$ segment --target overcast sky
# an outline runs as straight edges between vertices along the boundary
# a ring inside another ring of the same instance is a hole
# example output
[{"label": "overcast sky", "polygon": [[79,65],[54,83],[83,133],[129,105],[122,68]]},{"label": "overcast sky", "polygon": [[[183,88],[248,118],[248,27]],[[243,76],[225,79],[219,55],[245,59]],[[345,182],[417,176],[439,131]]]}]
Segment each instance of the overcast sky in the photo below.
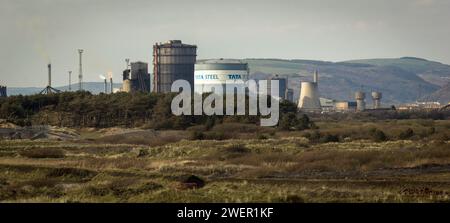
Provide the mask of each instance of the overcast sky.
[{"label": "overcast sky", "polygon": [[170,39],[180,39],[184,42],[198,45],[198,58],[266,58],[309,59],[335,61],[341,61],[353,59],[415,56],[450,64],[450,0],[444,0],[297,0],[260,0],[256,1],[212,0],[185,0],[181,1],[155,0],[0,0],[0,84],[13,87],[22,86],[45,86],[47,82],[46,64],[51,61],[53,68],[53,86],[67,85],[68,70],[74,70],[72,77],[74,83],[78,72],[78,48],[84,48],[84,81],[100,81],[98,76],[112,70],[117,83],[121,79],[120,75],[125,66],[124,58],[129,58],[133,61],[140,60],[151,64],[152,56],[152,44]]}]

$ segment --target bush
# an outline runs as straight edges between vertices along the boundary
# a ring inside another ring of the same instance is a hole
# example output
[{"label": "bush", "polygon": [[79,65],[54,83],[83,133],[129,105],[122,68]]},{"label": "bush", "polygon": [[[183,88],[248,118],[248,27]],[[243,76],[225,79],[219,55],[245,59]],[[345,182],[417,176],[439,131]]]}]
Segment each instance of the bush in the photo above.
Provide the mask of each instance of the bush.
[{"label": "bush", "polygon": [[84,169],[72,168],[58,168],[51,170],[47,175],[47,177],[69,177],[85,179],[86,178],[91,178],[96,175],[96,172]]},{"label": "bush", "polygon": [[197,176],[193,175],[190,176],[184,179],[180,182],[180,188],[185,189],[194,189],[201,188],[205,186],[205,180]]},{"label": "bush", "polygon": [[205,134],[202,132],[198,131],[195,131],[191,132],[191,134],[190,139],[193,140],[201,140],[205,139]]},{"label": "bush", "polygon": [[310,132],[304,132],[306,133],[302,134],[304,138],[305,136],[311,143],[315,143],[319,142],[321,136],[319,131],[315,130]]},{"label": "bush", "polygon": [[315,124],[310,120],[308,116],[304,114],[304,115],[300,117],[299,118],[297,114],[293,112],[289,112],[289,113],[284,114],[279,122],[279,123],[278,127],[283,130],[303,130],[312,128]]},{"label": "bush", "polygon": [[257,135],[257,139],[262,140],[267,140],[268,138],[266,135],[258,133]]},{"label": "bush", "polygon": [[371,134],[372,140],[374,140],[376,142],[382,142],[387,140],[387,137],[383,131],[376,129],[374,129]]},{"label": "bush", "polygon": [[407,128],[406,130],[401,132],[398,137],[400,139],[408,139],[412,137],[413,135],[414,137],[414,132],[411,128]]},{"label": "bush", "polygon": [[48,148],[33,148],[35,149],[31,149],[25,150],[19,153],[21,156],[29,158],[64,158],[65,156],[64,151],[60,149]]},{"label": "bush", "polygon": [[321,137],[320,138],[320,142],[322,143],[335,142],[339,142],[340,140],[339,141],[339,137],[338,135],[326,134]]},{"label": "bush", "polygon": [[246,145],[238,144],[234,144],[228,147],[224,148],[224,152],[225,151],[232,153],[247,153],[251,151],[249,149],[244,146]]},{"label": "bush", "polygon": [[232,137],[228,135],[223,132],[218,132],[212,131],[205,134],[205,139],[212,140],[225,140],[230,138]]}]

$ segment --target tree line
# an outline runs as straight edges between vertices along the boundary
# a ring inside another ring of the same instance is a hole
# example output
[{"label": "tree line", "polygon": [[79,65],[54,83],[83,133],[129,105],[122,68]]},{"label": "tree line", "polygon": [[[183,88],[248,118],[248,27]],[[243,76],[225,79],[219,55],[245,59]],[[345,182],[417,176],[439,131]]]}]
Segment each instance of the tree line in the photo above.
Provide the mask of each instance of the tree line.
[{"label": "tree line", "polygon": [[[171,103],[176,94],[140,93],[126,93],[104,94],[94,95],[89,92],[81,91],[77,92],[67,92],[45,95],[40,94],[25,96],[12,96],[0,99],[0,118],[21,126],[40,125],[48,125],[77,128],[89,127],[102,128],[119,126],[124,127],[137,127],[161,129],[184,129],[191,126],[198,125],[212,126],[217,123],[226,122],[253,123],[258,125],[260,116],[228,116],[224,115],[208,116],[204,115],[200,116],[188,115],[176,116],[171,113]],[[305,115],[297,112],[297,106],[293,103],[284,100],[280,105],[280,119],[278,127],[287,130],[300,130],[310,128],[314,126],[313,122]]]}]

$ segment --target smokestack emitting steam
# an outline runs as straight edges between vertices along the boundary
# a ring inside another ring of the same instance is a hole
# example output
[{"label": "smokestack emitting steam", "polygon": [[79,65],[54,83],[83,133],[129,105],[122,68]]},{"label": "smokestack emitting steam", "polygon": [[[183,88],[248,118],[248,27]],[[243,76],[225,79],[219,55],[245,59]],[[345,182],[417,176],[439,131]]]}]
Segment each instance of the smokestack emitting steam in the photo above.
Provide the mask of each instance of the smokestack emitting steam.
[{"label": "smokestack emitting steam", "polygon": [[99,75],[99,78],[103,80],[104,80],[104,93],[107,94],[107,80],[105,76],[101,75]]},{"label": "smokestack emitting steam", "polygon": [[113,78],[112,80],[113,76],[113,74],[110,70],[108,73],[108,76],[110,80],[110,92],[112,95],[113,91]]}]

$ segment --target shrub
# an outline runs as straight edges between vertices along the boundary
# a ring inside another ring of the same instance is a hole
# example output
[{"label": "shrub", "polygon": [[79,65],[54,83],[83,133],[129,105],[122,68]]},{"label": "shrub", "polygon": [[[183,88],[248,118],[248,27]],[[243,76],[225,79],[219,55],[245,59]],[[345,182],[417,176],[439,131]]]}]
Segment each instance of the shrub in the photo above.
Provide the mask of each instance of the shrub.
[{"label": "shrub", "polygon": [[197,176],[193,175],[187,177],[181,181],[179,186],[180,186],[181,189],[193,189],[200,188],[205,186],[205,180]]},{"label": "shrub", "polygon": [[282,116],[278,127],[283,130],[294,130],[292,129],[299,130],[303,130],[312,128],[313,125],[314,127],[314,123],[310,121],[309,117],[308,116],[304,114],[303,116],[299,117],[298,117],[296,113],[292,112],[288,112]]},{"label": "shrub", "polygon": [[372,140],[374,140],[376,142],[382,142],[387,140],[387,137],[384,132],[378,129],[374,129],[371,133]]},{"label": "shrub", "polygon": [[414,132],[411,128],[407,128],[407,129],[401,132],[398,137],[400,139],[408,139],[412,137],[413,135],[414,137]]},{"label": "shrub", "polygon": [[305,132],[302,136],[307,138],[311,143],[315,143],[319,142],[321,136],[319,131],[315,130],[310,132]]},{"label": "shrub", "polygon": [[56,168],[50,171],[47,175],[47,177],[67,177],[80,178],[82,179],[87,178],[91,178],[97,174],[93,171],[88,170],[84,169],[72,168],[67,168],[63,167],[65,168]]},{"label": "shrub", "polygon": [[203,132],[198,131],[195,131],[191,132],[191,134],[190,139],[193,140],[201,140],[205,139],[205,136]]},{"label": "shrub", "polygon": [[329,134],[328,133],[326,134],[319,138],[321,139],[319,141],[322,143],[335,142],[339,142],[340,140],[339,141],[339,137],[340,136],[336,135]]},{"label": "shrub", "polygon": [[230,135],[226,134],[223,132],[218,132],[212,131],[205,134],[205,139],[212,140],[223,140],[227,139],[232,138]]},{"label": "shrub", "polygon": [[265,140],[269,138],[266,136],[266,135],[258,133],[257,135],[257,139],[261,140]]},{"label": "shrub", "polygon": [[231,153],[247,153],[251,151],[249,149],[244,146],[246,145],[238,144],[234,144],[230,146],[225,148],[224,150]]},{"label": "shrub", "polygon": [[60,149],[50,148],[35,148],[31,149],[25,150],[19,153],[21,156],[29,158],[64,158],[65,156],[64,151]]}]

